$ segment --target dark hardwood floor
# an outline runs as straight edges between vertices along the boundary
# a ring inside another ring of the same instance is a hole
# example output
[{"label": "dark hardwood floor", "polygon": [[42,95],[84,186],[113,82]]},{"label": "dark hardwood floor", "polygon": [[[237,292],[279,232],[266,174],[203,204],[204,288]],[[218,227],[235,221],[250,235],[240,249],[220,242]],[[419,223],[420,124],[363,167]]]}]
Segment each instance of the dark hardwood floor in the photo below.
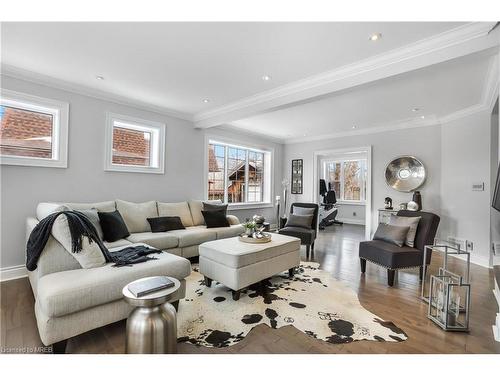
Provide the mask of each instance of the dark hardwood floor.
[{"label": "dark hardwood floor", "polygon": [[[330,227],[321,232],[316,244],[314,253],[310,260],[317,262],[334,277],[343,281],[356,291],[363,306],[383,319],[392,321],[409,335],[408,341],[400,343],[385,343],[362,341],[339,345],[330,344],[309,337],[291,326],[274,329],[262,324],[254,328],[243,341],[231,347],[220,349],[199,348],[185,343],[179,345],[179,353],[500,353],[500,344],[494,341],[491,326],[498,310],[492,291],[494,287],[493,271],[476,265],[471,268],[472,298],[470,333],[456,333],[443,331],[426,318],[427,305],[418,299],[420,288],[417,270],[400,272],[393,287],[386,286],[386,270],[367,263],[367,274],[361,275],[358,256],[358,243],[363,237],[364,227],[345,224],[343,227]],[[33,309],[34,302],[28,280],[25,278],[1,283],[0,289],[1,307],[1,349],[26,347],[33,348],[42,346],[38,334]],[[87,333],[68,340],[67,353],[124,353],[125,322],[123,321]],[[435,272],[441,260],[440,253],[434,253],[430,272]],[[461,261],[451,260],[451,267],[461,267]],[[305,261],[305,249],[301,250]]]}]

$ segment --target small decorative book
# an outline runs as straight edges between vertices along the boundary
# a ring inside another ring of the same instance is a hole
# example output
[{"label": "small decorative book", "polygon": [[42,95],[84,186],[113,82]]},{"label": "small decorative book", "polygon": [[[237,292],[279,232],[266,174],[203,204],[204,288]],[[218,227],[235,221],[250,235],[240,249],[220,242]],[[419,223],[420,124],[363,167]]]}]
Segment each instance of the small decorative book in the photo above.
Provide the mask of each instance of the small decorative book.
[{"label": "small decorative book", "polygon": [[173,281],[170,278],[163,276],[156,277],[131,283],[128,287],[129,291],[137,298],[142,297],[148,294],[155,292],[172,287],[175,285]]}]

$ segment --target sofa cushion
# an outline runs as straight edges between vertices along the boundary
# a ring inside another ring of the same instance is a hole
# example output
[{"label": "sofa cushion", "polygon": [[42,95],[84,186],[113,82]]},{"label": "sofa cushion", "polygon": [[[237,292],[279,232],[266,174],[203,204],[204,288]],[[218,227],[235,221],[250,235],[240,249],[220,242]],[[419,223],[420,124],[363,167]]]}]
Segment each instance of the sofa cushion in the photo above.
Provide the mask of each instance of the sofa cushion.
[{"label": "sofa cushion", "polygon": [[244,227],[240,224],[235,224],[237,225],[232,225],[228,227],[210,228],[209,230],[215,231],[217,235],[217,239],[221,239],[226,238],[233,237],[237,236],[245,231]]},{"label": "sofa cushion", "polygon": [[112,242],[128,237],[130,234],[128,229],[119,211],[117,210],[111,212],[98,212],[100,222],[103,232],[103,236],[104,240],[108,242]]},{"label": "sofa cushion", "polygon": [[81,267],[86,269],[103,266],[106,262],[103,254],[98,244],[94,241],[90,242],[87,236],[83,236],[82,241],[82,249],[78,252],[73,252],[72,247],[72,240],[67,218],[64,214],[60,214],[55,220],[52,227],[52,235],[58,242],[62,244],[66,251],[67,251],[77,260]]},{"label": "sofa cushion", "polygon": [[132,245],[133,243],[125,239],[119,239],[119,240],[112,242],[107,242],[105,241],[103,242],[106,248],[111,251],[112,250],[115,248],[119,247],[123,248],[123,247]]},{"label": "sofa cushion", "polygon": [[143,277],[163,275],[172,277],[182,280],[191,273],[191,263],[186,259],[164,252],[160,254],[154,254],[155,260],[139,263],[129,267],[112,267],[111,263],[101,267],[90,269],[82,269],[59,272],[43,276],[39,281],[37,302],[45,314],[49,317],[58,317],[110,302],[122,299],[122,289],[126,284]]},{"label": "sofa cushion", "polygon": [[175,236],[179,239],[178,247],[186,247],[200,244],[207,241],[211,241],[216,239],[217,235],[215,231],[210,230],[203,226],[199,226],[195,227],[189,227],[183,230],[177,230],[169,231],[168,234]]},{"label": "sofa cushion", "polygon": [[103,239],[103,231],[99,220],[98,211],[95,209],[87,209],[89,210],[84,210],[78,211],[84,214],[90,221],[96,230],[98,235],[101,240]]},{"label": "sofa cushion", "polygon": [[359,257],[363,258],[390,269],[395,269],[409,267],[415,267],[421,265],[423,260],[423,254],[420,250],[406,246],[400,247],[394,244],[379,240],[374,240],[370,241],[366,241],[360,242],[359,249]]},{"label": "sofa cushion", "polygon": [[131,233],[144,232],[150,231],[150,226],[147,220],[149,218],[158,217],[156,201],[152,201],[141,203],[137,203],[120,200],[116,200],[116,205],[117,209],[123,217],[128,229]]},{"label": "sofa cushion", "polygon": [[42,202],[37,205],[36,212],[36,217],[38,220],[42,220],[49,215],[55,212],[66,211],[64,210],[69,210],[71,209],[67,206],[61,203],[49,202]]},{"label": "sofa cushion", "polygon": [[[190,200],[188,203],[192,218],[193,224],[195,226],[204,225],[205,223],[203,216],[201,211],[204,209],[203,206],[203,201],[199,200]],[[222,200],[207,200],[206,203],[211,204],[222,204]]]},{"label": "sofa cushion", "polygon": [[157,202],[158,208],[158,216],[177,216],[181,218],[182,224],[186,227],[193,226],[193,222],[190,211],[189,206],[187,202],[167,203]]},{"label": "sofa cushion", "polygon": [[115,201],[103,201],[105,202],[87,203],[64,203],[64,205],[68,206],[70,209],[75,210],[85,210],[94,208],[95,209],[100,212],[113,212],[116,208]]},{"label": "sofa cushion", "polygon": [[163,250],[177,247],[179,242],[178,237],[171,234],[173,232],[160,232],[156,233],[148,232],[144,232],[140,233],[133,233],[126,239],[134,243],[145,243],[155,248]]}]

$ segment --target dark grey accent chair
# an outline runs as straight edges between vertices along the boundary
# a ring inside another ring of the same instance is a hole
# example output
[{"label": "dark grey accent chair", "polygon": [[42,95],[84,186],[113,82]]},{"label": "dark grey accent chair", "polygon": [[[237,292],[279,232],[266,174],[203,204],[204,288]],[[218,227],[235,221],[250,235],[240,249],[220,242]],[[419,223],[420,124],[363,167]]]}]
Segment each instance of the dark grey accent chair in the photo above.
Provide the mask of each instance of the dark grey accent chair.
[{"label": "dark grey accent chair", "polygon": [[310,229],[299,227],[285,227],[280,229],[278,233],[280,234],[287,235],[299,238],[301,240],[301,244],[306,246],[306,257],[308,257],[311,249],[314,251],[314,243],[317,236],[319,205],[312,203],[293,203],[290,209],[290,213],[294,213],[293,212],[294,207],[314,208],[313,218]]},{"label": "dark grey accent chair", "polygon": [[[410,247],[405,245],[402,247],[379,240],[365,241],[360,243],[359,248],[359,252],[361,271],[364,274],[366,270],[366,261],[374,263],[387,269],[388,281],[388,286],[393,286],[396,271],[400,269],[413,268],[419,267],[420,273],[420,281],[423,277],[423,252],[425,246],[433,244],[440,220],[439,216],[429,212],[401,210],[396,215],[406,217],[421,217],[417,229],[415,240],[415,247]],[[430,264],[432,251],[427,251],[426,264]]]}]

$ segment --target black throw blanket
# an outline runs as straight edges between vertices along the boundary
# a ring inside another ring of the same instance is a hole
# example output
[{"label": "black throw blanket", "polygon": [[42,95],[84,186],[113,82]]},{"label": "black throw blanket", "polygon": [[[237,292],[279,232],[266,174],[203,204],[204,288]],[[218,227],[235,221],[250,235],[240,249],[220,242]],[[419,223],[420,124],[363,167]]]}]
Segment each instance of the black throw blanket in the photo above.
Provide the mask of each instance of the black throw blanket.
[{"label": "black throw blanket", "polygon": [[31,233],[27,243],[27,255],[26,266],[29,271],[36,270],[38,260],[47,242],[52,230],[52,227],[57,217],[62,214],[66,216],[71,236],[72,252],[77,253],[82,250],[82,244],[83,236],[87,237],[90,243],[96,241],[107,263],[111,262],[118,267],[144,262],[149,260],[158,259],[147,255],[155,253],[161,253],[161,250],[152,249],[145,246],[131,246],[115,252],[110,252],[105,246],[99,237],[95,228],[88,218],[83,213],[76,211],[61,211],[49,215],[38,223]]}]

